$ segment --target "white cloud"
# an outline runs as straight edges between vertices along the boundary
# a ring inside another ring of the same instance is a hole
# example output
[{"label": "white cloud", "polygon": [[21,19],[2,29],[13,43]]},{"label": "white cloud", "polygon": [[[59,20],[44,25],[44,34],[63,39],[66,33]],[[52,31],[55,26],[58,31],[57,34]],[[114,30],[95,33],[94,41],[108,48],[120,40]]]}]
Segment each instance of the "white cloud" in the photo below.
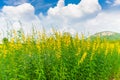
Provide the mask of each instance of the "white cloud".
[{"label": "white cloud", "polygon": [[65,5],[64,0],[59,0],[57,6],[58,7],[64,7]]},{"label": "white cloud", "polygon": [[117,6],[120,5],[120,0],[115,0],[113,6]]},{"label": "white cloud", "polygon": [[4,4],[5,3],[9,5],[18,5],[28,2],[28,0],[4,0]]},{"label": "white cloud", "polygon": [[111,11],[106,12],[101,10],[101,8],[98,2],[98,0],[82,0],[78,5],[72,4],[70,4],[67,6],[62,5],[64,4],[63,0],[59,0],[59,1],[56,7],[52,8],[51,7],[48,11],[48,15],[46,16],[44,16],[40,14],[40,19],[43,25],[48,27],[46,28],[49,29],[50,29],[52,25],[52,27],[57,27],[58,30],[63,31],[67,31],[73,33],[73,34],[77,32],[81,33],[81,32],[86,34],[91,33],[89,34],[93,34],[97,32],[104,31],[115,31],[119,32],[120,30],[120,23],[119,25],[120,21],[120,12],[116,11],[116,12],[111,10]]},{"label": "white cloud", "polygon": [[64,6],[64,0],[59,0],[59,1],[56,7],[52,8],[51,7],[48,11],[48,15],[51,16],[62,16],[67,17],[80,18],[87,15],[88,14],[93,14],[99,11],[100,9],[101,11],[101,8],[99,4],[98,5],[98,0],[91,0],[93,1],[87,0],[82,0],[78,5],[72,4],[67,5],[69,6]]},{"label": "white cloud", "polygon": [[86,32],[89,32],[93,34],[94,33],[102,31],[109,31],[120,32],[120,23],[119,25],[120,21],[120,14],[119,16],[120,12],[120,11],[118,12],[119,11],[115,12],[114,12],[110,11],[112,12],[103,12],[99,13],[96,17],[87,21],[84,25],[86,28],[87,29]]},{"label": "white cloud", "polygon": [[16,7],[12,6],[4,6],[2,10],[3,13],[10,18],[12,18],[14,21],[14,19],[17,20],[15,19],[26,20],[27,21],[31,19],[32,20],[36,19],[35,18],[34,11],[34,7],[27,3],[20,5]]},{"label": "white cloud", "polygon": [[[38,17],[34,14],[34,7],[28,3],[24,3],[24,4],[17,6],[4,6],[2,10],[2,12],[0,12],[0,24],[1,22],[0,27],[1,31],[0,32],[3,33],[3,32],[6,33],[6,31],[10,29],[14,29],[18,30],[22,27],[26,34],[27,32],[29,33],[34,25],[35,26],[38,28],[36,29],[41,28],[40,21]],[[6,36],[6,34],[2,35],[5,36]]]},{"label": "white cloud", "polygon": [[110,0],[106,0],[107,5],[108,4],[112,4],[112,3]]},{"label": "white cloud", "polygon": [[[41,15],[40,13],[40,18],[43,25],[48,27],[46,28],[49,29],[50,29],[52,25],[52,27],[57,27],[57,29],[59,29],[61,31],[68,31],[74,33],[77,31],[81,31],[80,32],[84,30],[84,27],[82,27],[83,21],[85,22],[88,19],[93,17],[98,13],[101,11],[101,7],[98,2],[98,0],[91,0],[93,1],[87,0],[82,0],[78,5],[72,4],[67,5],[69,6],[64,6],[64,0],[59,0],[59,1],[56,7],[52,8],[51,7],[48,11],[48,15],[46,16],[41,16]],[[78,25],[76,24],[81,23]],[[82,30],[77,30],[80,29]]]}]

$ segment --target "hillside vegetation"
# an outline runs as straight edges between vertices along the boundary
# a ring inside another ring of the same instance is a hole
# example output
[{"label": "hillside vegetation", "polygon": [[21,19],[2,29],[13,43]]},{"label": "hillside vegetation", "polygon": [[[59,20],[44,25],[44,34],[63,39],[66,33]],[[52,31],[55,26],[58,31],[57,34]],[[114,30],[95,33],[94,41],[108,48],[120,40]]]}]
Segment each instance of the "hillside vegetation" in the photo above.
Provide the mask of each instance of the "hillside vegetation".
[{"label": "hillside vegetation", "polygon": [[102,31],[104,32],[99,32],[89,37],[94,40],[95,38],[100,37],[101,40],[106,40],[104,39],[114,42],[112,41],[120,40],[120,33],[113,32],[109,31]]}]

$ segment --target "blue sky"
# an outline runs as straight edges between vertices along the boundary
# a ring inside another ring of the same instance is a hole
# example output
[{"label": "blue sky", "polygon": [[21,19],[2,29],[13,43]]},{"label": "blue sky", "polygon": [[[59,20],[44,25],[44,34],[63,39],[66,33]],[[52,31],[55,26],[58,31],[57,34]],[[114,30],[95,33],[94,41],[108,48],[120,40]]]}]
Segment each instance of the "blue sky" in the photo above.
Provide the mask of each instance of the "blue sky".
[{"label": "blue sky", "polygon": [[[46,14],[47,10],[51,7],[55,7],[58,1],[59,0],[22,0],[23,2],[16,4],[18,3],[14,4],[16,2],[22,1],[20,0],[0,0],[0,10],[3,6],[7,5],[8,6],[14,6],[19,5],[25,2],[31,3],[35,8],[35,13],[38,14],[41,12],[45,14]],[[109,9],[112,4],[113,4],[114,0],[109,0],[109,3],[107,3],[107,0],[99,0],[100,5],[101,5],[103,10]],[[82,0],[65,0],[65,5],[67,6],[69,4],[77,4]]]}]

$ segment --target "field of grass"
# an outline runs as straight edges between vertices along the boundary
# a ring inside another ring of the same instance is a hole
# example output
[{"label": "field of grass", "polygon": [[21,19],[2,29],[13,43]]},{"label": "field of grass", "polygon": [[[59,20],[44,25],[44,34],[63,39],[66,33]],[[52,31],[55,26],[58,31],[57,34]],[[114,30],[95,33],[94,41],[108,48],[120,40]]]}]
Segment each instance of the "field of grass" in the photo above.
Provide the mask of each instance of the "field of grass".
[{"label": "field of grass", "polygon": [[12,36],[8,38],[4,38],[3,40],[3,44],[0,45],[0,80],[114,80],[120,80],[120,41],[118,40],[117,40],[113,42],[105,39],[101,41],[99,37],[97,37],[93,40],[90,40],[90,38],[86,39],[85,40],[84,36],[83,34],[81,38],[77,37],[80,35],[76,34],[73,38],[69,33],[61,33],[53,30],[53,34],[47,36],[45,32],[39,33],[41,32],[32,31],[34,32],[30,35],[24,36],[26,35],[22,32],[13,31]]}]

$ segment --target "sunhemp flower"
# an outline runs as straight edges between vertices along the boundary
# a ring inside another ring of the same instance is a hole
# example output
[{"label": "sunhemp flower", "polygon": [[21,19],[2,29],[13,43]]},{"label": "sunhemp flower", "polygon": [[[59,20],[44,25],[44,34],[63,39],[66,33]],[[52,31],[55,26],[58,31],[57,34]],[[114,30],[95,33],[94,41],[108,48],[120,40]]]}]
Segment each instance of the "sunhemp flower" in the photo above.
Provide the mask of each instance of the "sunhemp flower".
[{"label": "sunhemp flower", "polygon": [[78,61],[78,65],[83,62],[87,55],[87,51],[86,53],[85,51],[81,58],[79,62]]},{"label": "sunhemp flower", "polygon": [[60,59],[61,55],[61,51],[59,52],[57,52],[56,55],[57,59]]},{"label": "sunhemp flower", "polygon": [[94,60],[93,59],[95,52],[92,52],[90,59],[90,60]]},{"label": "sunhemp flower", "polygon": [[120,53],[120,48],[117,49],[118,53],[119,55]]},{"label": "sunhemp flower", "polygon": [[3,50],[3,57],[5,58],[7,54],[8,51],[7,50]]},{"label": "sunhemp flower", "polygon": [[79,46],[77,53],[74,55],[79,56],[80,52],[81,52],[81,48]]}]

